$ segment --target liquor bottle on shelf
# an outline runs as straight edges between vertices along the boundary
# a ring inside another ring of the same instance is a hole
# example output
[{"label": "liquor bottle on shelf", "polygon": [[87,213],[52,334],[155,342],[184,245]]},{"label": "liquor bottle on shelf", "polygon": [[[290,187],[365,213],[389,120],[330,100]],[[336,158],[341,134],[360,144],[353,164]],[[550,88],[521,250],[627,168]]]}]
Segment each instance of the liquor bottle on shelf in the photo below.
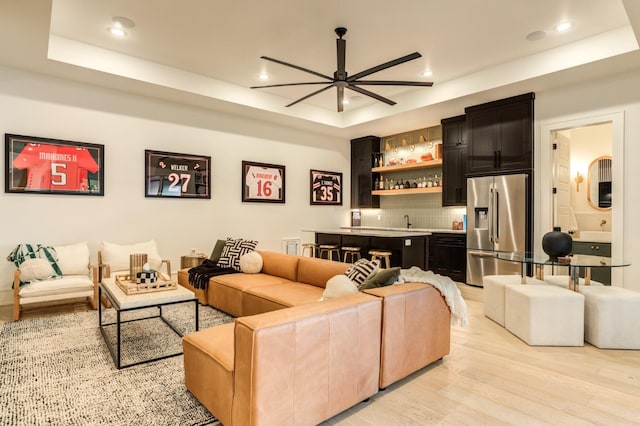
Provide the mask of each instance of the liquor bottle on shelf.
[{"label": "liquor bottle on shelf", "polygon": [[379,189],[380,185],[380,182],[378,178],[376,177],[374,184],[374,190],[375,190]]}]

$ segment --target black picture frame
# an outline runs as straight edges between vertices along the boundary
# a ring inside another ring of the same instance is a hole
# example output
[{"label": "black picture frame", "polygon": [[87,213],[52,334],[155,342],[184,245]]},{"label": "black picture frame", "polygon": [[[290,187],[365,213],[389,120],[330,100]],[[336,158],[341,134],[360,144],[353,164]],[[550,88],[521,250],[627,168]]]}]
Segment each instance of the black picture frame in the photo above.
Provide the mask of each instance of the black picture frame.
[{"label": "black picture frame", "polygon": [[271,164],[246,161],[242,161],[242,202],[285,203],[286,167],[282,165]]},{"label": "black picture frame", "polygon": [[77,195],[104,196],[104,145],[81,142],[12,134],[5,134],[5,193],[12,193]]},{"label": "black picture frame", "polygon": [[211,199],[211,157],[209,156],[150,150],[145,150],[145,197],[152,198]]},{"label": "black picture frame", "polygon": [[310,170],[310,205],[333,205],[335,206],[343,204],[342,188],[343,180],[343,175],[341,172],[337,172],[318,170]]}]

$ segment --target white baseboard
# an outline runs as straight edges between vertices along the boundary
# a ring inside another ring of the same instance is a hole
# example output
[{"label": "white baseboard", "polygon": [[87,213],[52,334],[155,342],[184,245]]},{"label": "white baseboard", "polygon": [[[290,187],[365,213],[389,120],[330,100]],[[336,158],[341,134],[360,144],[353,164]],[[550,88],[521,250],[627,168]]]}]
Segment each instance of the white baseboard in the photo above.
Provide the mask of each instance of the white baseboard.
[{"label": "white baseboard", "polygon": [[0,306],[8,305],[12,305],[13,303],[13,289],[8,289],[10,290],[0,290]]}]

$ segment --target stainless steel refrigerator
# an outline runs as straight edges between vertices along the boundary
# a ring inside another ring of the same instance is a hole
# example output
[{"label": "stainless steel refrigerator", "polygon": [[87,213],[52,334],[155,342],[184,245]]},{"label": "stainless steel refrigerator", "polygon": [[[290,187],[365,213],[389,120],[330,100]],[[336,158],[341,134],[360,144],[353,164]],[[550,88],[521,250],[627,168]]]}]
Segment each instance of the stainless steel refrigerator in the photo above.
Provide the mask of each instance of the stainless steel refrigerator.
[{"label": "stainless steel refrigerator", "polygon": [[495,251],[520,252],[530,252],[531,218],[531,197],[530,176],[526,174],[503,175],[467,178],[467,284],[483,286],[483,276],[518,274],[521,270],[520,264],[499,260],[493,256]]}]

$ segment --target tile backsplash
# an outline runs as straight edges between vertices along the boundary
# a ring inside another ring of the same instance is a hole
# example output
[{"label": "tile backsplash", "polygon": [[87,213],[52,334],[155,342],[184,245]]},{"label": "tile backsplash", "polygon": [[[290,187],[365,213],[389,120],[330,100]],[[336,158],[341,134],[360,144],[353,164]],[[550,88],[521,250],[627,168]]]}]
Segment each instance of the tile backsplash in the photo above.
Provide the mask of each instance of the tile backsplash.
[{"label": "tile backsplash", "polygon": [[466,212],[465,207],[442,207],[441,202],[442,197],[440,193],[430,194],[386,196],[380,196],[380,209],[361,209],[361,226],[374,227],[406,227],[406,220],[403,215],[408,215],[413,228],[442,229],[451,229],[453,220],[461,220]]}]

